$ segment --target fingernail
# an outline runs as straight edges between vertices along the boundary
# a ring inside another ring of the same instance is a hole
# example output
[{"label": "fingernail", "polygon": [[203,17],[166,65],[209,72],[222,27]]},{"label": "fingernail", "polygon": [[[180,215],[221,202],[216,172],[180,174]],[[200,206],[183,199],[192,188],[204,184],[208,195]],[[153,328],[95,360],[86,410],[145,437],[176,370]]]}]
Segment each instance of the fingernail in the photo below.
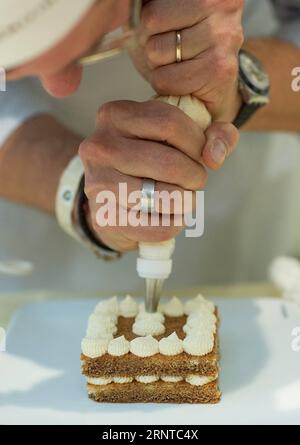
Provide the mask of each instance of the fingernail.
[{"label": "fingernail", "polygon": [[220,139],[215,139],[212,143],[210,149],[212,159],[218,164],[222,164],[225,160],[227,155],[227,148],[224,142]]}]

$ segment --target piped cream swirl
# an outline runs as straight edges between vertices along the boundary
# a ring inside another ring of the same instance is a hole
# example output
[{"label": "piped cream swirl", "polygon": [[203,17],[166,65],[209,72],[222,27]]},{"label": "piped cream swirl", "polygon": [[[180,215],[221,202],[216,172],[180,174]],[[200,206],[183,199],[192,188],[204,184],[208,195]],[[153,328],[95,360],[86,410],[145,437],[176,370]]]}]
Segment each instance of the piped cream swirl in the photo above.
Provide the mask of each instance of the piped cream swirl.
[{"label": "piped cream swirl", "polygon": [[136,317],[136,321],[141,321],[139,320],[146,321],[150,321],[148,322],[156,321],[162,323],[164,323],[165,319],[164,315],[158,312],[153,313],[145,312],[139,312],[137,316]]},{"label": "piped cream swirl", "polygon": [[139,307],[135,300],[129,295],[127,295],[125,299],[122,300],[119,306],[119,314],[124,317],[127,318],[131,318],[136,317],[139,311]]},{"label": "piped cream swirl", "polygon": [[107,317],[102,315],[98,313],[93,313],[89,318],[87,330],[87,336],[96,338],[99,337],[112,335],[116,333],[117,329],[116,324],[111,321],[110,317]]},{"label": "piped cream swirl", "polygon": [[98,303],[95,308],[94,312],[99,313],[105,314],[109,314],[114,316],[118,316],[119,312],[119,307],[117,295],[107,300],[104,300]]},{"label": "piped cream swirl", "polygon": [[186,302],[184,306],[184,311],[186,315],[190,315],[198,310],[203,311],[207,310],[213,313],[215,311],[215,307],[213,303],[207,300],[200,294],[194,298]]},{"label": "piped cream swirl", "polygon": [[88,357],[93,358],[99,357],[107,353],[108,347],[110,340],[109,338],[101,338],[93,339],[95,338],[84,337],[81,343],[81,348],[84,355]]},{"label": "piped cream swirl", "polygon": [[158,353],[159,352],[158,341],[151,336],[146,336],[148,337],[138,337],[134,339],[130,342],[130,352],[140,357],[147,357],[152,356]]},{"label": "piped cream swirl", "polygon": [[113,356],[121,356],[127,354],[130,350],[130,342],[123,336],[121,336],[111,340],[108,346],[108,353]]},{"label": "piped cream swirl", "polygon": [[165,338],[162,338],[159,342],[159,352],[164,355],[168,356],[172,356],[177,355],[183,352],[183,347],[182,340],[179,339],[175,331],[172,334]]},{"label": "piped cream swirl", "polygon": [[169,317],[180,317],[184,315],[184,306],[182,302],[176,297],[173,297],[171,300],[166,303],[163,307],[164,314],[168,316]]},{"label": "piped cream swirl", "polygon": [[165,326],[161,323],[157,321],[153,320],[152,321],[148,320],[141,320],[143,319],[136,321],[133,325],[132,329],[134,334],[141,336],[146,336],[150,335],[154,337],[163,334],[165,331]]},{"label": "piped cream swirl", "polygon": [[201,335],[196,335],[198,334],[192,335],[188,334],[184,340],[183,341],[183,347],[184,351],[188,354],[197,356],[201,356],[205,355],[209,353],[213,350],[214,342],[214,337],[212,333],[208,333]]}]

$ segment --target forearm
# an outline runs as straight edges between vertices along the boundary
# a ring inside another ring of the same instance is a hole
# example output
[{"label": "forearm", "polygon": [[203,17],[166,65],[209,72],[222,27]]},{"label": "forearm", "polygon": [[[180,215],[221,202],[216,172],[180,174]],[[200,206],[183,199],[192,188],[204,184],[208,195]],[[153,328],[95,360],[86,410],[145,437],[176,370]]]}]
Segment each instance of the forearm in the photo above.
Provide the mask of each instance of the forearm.
[{"label": "forearm", "polygon": [[30,119],[18,128],[6,141],[0,150],[0,197],[11,201],[30,206],[54,215],[56,192],[61,175],[71,158],[77,153],[81,139],[63,126],[50,116],[44,115]]},{"label": "forearm", "polygon": [[289,43],[273,38],[247,39],[243,47],[258,57],[257,58],[264,64],[269,74],[271,83],[271,99],[270,104],[259,111],[254,116],[243,128],[244,131],[277,131],[300,132],[300,93],[292,90],[292,72],[293,68],[300,65],[300,49]]}]

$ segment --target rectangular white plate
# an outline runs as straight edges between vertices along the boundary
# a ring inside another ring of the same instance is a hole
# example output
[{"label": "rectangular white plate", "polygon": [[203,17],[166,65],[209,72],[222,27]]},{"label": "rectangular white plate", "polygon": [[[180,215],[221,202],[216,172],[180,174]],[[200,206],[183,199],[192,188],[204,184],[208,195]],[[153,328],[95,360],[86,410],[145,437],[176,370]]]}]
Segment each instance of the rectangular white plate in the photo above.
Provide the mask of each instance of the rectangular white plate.
[{"label": "rectangular white plate", "polygon": [[222,402],[216,406],[186,405],[127,404],[123,405],[97,404],[87,398],[84,379],[81,375],[79,359],[81,338],[84,334],[88,318],[95,304],[96,300],[76,301],[55,301],[26,306],[17,313],[8,333],[7,352],[0,354],[0,424],[202,424],[223,424],[300,423],[300,353],[293,350],[292,341],[299,345],[291,332],[300,325],[300,311],[297,306],[280,300],[264,299],[253,300],[215,299],[221,313],[221,389],[223,393]]}]

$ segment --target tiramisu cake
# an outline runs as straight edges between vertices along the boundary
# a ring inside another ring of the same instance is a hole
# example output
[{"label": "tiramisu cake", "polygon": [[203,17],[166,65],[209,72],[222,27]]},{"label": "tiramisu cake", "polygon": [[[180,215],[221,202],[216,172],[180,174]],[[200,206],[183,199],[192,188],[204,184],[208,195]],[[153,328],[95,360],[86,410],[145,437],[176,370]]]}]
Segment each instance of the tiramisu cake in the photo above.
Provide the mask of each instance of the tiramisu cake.
[{"label": "tiramisu cake", "polygon": [[200,295],[183,304],[176,296],[160,306],[157,314],[146,313],[143,305],[138,305],[134,299],[128,296],[119,303],[117,297],[99,303],[89,318],[86,336],[82,341],[82,352],[81,356],[82,372],[86,378],[89,397],[99,402],[127,403],[140,402],[167,403],[217,403],[220,399],[220,392],[218,386],[218,316],[215,306]]}]

